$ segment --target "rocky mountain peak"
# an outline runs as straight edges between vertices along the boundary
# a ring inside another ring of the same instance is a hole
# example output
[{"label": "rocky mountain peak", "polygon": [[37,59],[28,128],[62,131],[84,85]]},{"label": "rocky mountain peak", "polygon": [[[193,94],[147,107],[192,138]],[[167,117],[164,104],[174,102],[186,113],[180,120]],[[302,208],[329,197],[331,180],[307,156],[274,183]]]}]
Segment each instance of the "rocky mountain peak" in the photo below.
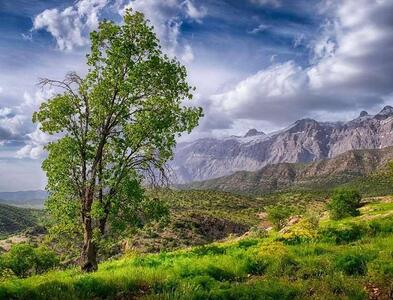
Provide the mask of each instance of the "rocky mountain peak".
[{"label": "rocky mountain peak", "polygon": [[388,105],[384,107],[378,114],[378,115],[387,116],[393,115],[393,107]]},{"label": "rocky mountain peak", "polygon": [[304,163],[334,157],[350,150],[363,149],[380,149],[393,145],[393,132],[391,118],[393,119],[393,106],[386,106],[377,115],[368,115],[365,111],[360,114],[360,118],[347,122],[319,122],[312,119],[300,119],[286,128],[266,135],[255,129],[250,129],[244,137],[237,137],[218,139],[201,139],[188,143],[186,147],[178,145],[173,166],[176,173],[178,182],[187,182],[225,176],[241,170],[254,171],[270,164],[294,162]]},{"label": "rocky mountain peak", "polygon": [[361,112],[359,116],[360,118],[363,117],[364,117],[369,115],[367,111],[361,111]]},{"label": "rocky mountain peak", "polygon": [[254,128],[249,130],[248,131],[245,135],[244,137],[250,137],[254,136],[265,135],[265,133],[261,131],[259,131]]}]

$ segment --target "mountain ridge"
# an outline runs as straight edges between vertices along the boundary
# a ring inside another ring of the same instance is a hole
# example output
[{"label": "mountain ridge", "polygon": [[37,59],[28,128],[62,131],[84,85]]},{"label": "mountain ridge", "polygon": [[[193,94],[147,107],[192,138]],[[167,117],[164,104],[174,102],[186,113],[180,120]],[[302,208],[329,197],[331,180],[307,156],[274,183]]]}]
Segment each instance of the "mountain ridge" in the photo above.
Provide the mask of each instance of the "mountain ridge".
[{"label": "mountain ridge", "polygon": [[268,134],[259,133],[257,129],[251,129],[251,135],[247,134],[241,137],[237,136],[222,138],[203,138],[191,142],[179,143],[176,149],[174,159],[171,164],[173,171],[173,182],[178,183],[185,183],[216,178],[232,174],[238,171],[256,171],[267,165],[286,162],[291,163],[306,163],[335,157],[350,150],[377,149],[393,146],[393,107],[385,106],[378,114],[370,115],[363,110],[358,117],[348,122],[321,122],[307,118],[298,120],[285,129]]},{"label": "mountain ridge", "polygon": [[389,161],[393,160],[393,147],[387,147],[382,149],[360,150],[352,150],[339,155],[336,157],[315,162],[305,163],[283,163],[268,165],[256,171],[239,171],[230,175],[204,181],[198,181],[183,185],[178,186],[182,189],[215,190],[248,194],[260,194],[290,190],[308,189],[312,190],[321,189],[327,189],[342,185],[376,173],[384,173],[387,169],[386,167]]}]

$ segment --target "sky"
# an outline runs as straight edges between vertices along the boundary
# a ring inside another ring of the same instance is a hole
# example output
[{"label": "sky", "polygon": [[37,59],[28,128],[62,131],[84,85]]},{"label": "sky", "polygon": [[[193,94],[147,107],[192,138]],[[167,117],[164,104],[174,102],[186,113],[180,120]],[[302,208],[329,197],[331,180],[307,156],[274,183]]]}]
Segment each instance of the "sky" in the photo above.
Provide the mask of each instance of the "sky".
[{"label": "sky", "polygon": [[50,139],[31,122],[31,114],[54,92],[37,87],[38,78],[62,79],[67,72],[75,71],[83,75],[86,70],[84,57],[89,50],[89,33],[97,28],[100,20],[108,19],[120,24],[125,9],[130,8],[144,13],[154,27],[165,53],[176,58],[187,67],[190,84],[196,87],[193,104],[203,107],[205,115],[197,129],[183,140],[209,136],[219,136],[244,133],[251,128],[269,132],[282,128],[301,118],[313,118],[323,121],[345,121],[356,117],[362,109],[374,114],[385,105],[393,103],[393,0],[387,0],[81,0],[77,1],[61,0],[0,0],[0,192],[45,188],[45,176],[39,167],[45,155],[43,147]]}]

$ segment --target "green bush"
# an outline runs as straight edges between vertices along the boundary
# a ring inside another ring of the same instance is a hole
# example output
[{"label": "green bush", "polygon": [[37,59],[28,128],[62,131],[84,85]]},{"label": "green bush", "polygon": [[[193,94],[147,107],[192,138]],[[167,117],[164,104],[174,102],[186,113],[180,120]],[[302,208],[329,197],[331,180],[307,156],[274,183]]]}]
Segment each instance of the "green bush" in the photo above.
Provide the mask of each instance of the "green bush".
[{"label": "green bush", "polygon": [[25,243],[15,244],[17,245],[12,246],[9,252],[2,255],[1,260],[2,262],[0,268],[4,269],[8,269],[12,271],[16,276],[20,277],[24,277],[35,274],[40,274],[45,272],[59,265],[59,260],[54,252],[42,247],[36,248],[31,245]]},{"label": "green bush", "polygon": [[265,259],[257,257],[251,257],[246,260],[245,269],[245,270],[248,274],[255,275],[264,275],[269,265],[269,261]]},{"label": "green bush", "polygon": [[362,276],[367,274],[367,266],[368,258],[364,254],[354,253],[347,253],[338,257],[336,264],[336,269],[343,272],[347,275],[351,276],[356,275],[362,275]]},{"label": "green bush", "polygon": [[267,209],[268,217],[267,215],[268,220],[272,223],[276,230],[279,230],[283,228],[286,224],[287,219],[289,218],[292,212],[292,209],[286,206],[280,205],[276,205],[278,206],[272,206]]},{"label": "green bush", "polygon": [[355,190],[344,189],[340,189],[335,191],[332,197],[331,201],[328,205],[328,209],[330,210],[330,215],[332,219],[336,220],[341,219],[346,217],[355,216],[359,215],[359,211],[358,208],[360,207],[361,195]]},{"label": "green bush", "polygon": [[319,238],[324,241],[333,242],[337,244],[344,244],[352,242],[360,239],[367,233],[367,229],[365,226],[353,223],[353,224],[342,225],[335,227],[331,226],[323,228],[319,232]]}]

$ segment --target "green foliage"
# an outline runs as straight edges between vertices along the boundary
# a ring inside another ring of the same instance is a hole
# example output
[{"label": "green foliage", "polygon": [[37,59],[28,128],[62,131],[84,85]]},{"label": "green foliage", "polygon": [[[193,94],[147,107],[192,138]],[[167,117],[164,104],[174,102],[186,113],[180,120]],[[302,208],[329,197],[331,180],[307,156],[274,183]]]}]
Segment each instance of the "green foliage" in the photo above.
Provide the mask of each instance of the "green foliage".
[{"label": "green foliage", "polygon": [[353,242],[360,239],[364,236],[367,231],[366,227],[356,223],[351,224],[344,224],[336,226],[329,226],[321,229],[319,237],[322,240],[327,241],[331,241],[337,244],[343,244]]},{"label": "green foliage", "polygon": [[36,248],[30,245],[25,243],[21,243],[12,246],[9,252],[4,254],[0,258],[0,269],[7,269],[13,272],[16,276],[21,277],[25,277],[29,275],[36,274],[40,274],[45,272],[59,265],[59,260],[55,253],[47,249],[42,247]]},{"label": "green foliage", "polygon": [[42,212],[38,210],[21,208],[7,205],[0,204],[0,238],[3,237],[20,232],[27,229],[38,225],[40,217],[42,216]]},{"label": "green foliage", "polygon": [[272,223],[277,230],[278,230],[282,229],[285,225],[287,220],[291,214],[293,210],[289,207],[281,205],[276,205],[278,206],[272,206],[267,209],[268,216],[268,220]]},{"label": "green foliage", "polygon": [[328,207],[330,211],[331,218],[336,220],[341,219],[347,217],[360,215],[358,210],[360,206],[361,196],[356,190],[341,189],[335,191],[329,204]]},{"label": "green foliage", "polygon": [[[194,248],[156,254],[138,254],[134,252],[130,255],[121,259],[103,262],[96,273],[88,274],[72,269],[47,273],[41,276],[35,276],[21,280],[11,279],[0,283],[0,298],[13,299],[110,299],[119,297],[149,299],[307,299],[368,299],[372,294],[374,288],[378,289],[381,299],[389,299],[392,291],[393,269],[393,238],[392,231],[381,229],[383,224],[387,224],[393,210],[391,206],[384,203],[372,203],[361,209],[362,216],[336,221],[322,218],[316,237],[311,241],[302,241],[287,244],[278,240],[276,231],[262,238],[243,238]],[[337,243],[335,238],[324,238],[325,232],[335,229],[355,228],[355,224],[361,227],[360,234],[353,242],[344,242],[352,239],[342,238],[343,242]]]},{"label": "green foliage", "polygon": [[346,253],[338,257],[336,264],[336,268],[341,271],[345,273],[347,275],[353,276],[354,275],[366,275],[367,271],[367,263],[368,259],[366,255],[358,253]]},{"label": "green foliage", "polygon": [[58,234],[59,240],[63,236],[68,240],[79,240],[83,230],[84,240],[84,252],[90,256],[81,255],[90,262],[82,262],[86,268],[95,269],[96,265],[95,259],[96,247],[105,236],[107,227],[121,232],[127,227],[142,226],[151,219],[155,220],[168,211],[160,202],[147,199],[142,186],[147,181],[157,182],[165,176],[166,164],[172,157],[177,137],[197,126],[202,113],[202,108],[184,105],[184,100],[191,100],[194,89],[188,84],[186,69],[175,59],[171,59],[163,53],[153,29],[141,13],[126,10],[121,26],[109,21],[100,22],[98,30],[91,33],[91,50],[87,57],[88,72],[83,78],[74,73],[69,73],[63,81],[44,79],[40,83],[60,89],[58,93],[42,105],[33,116],[33,121],[39,123],[42,131],[55,136],[56,140],[47,144],[48,156],[43,163],[43,168],[47,175],[49,196],[46,206],[53,220],[52,234]]},{"label": "green foliage", "polygon": [[301,220],[297,223],[290,227],[284,232],[280,235],[280,239],[285,243],[290,244],[295,244],[313,240],[317,237],[318,229],[318,219],[311,217],[301,219]]}]

